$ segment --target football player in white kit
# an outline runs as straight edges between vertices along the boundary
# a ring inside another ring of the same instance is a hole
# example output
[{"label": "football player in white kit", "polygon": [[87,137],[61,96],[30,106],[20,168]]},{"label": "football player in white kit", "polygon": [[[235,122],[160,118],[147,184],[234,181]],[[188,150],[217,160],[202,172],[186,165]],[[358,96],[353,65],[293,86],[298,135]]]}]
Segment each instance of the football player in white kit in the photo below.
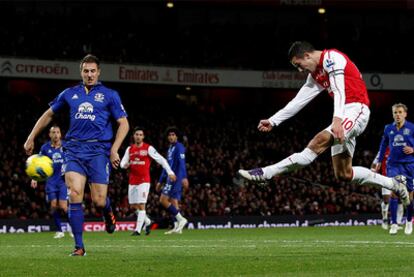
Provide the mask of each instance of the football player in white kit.
[{"label": "football player in white kit", "polygon": [[311,164],[317,157],[327,149],[331,148],[333,167],[336,178],[343,181],[349,181],[363,185],[377,185],[394,191],[401,199],[404,204],[408,205],[410,201],[404,176],[397,176],[392,178],[381,175],[367,168],[358,166],[352,166],[352,159],[355,149],[356,139],[364,130],[368,123],[370,114],[368,93],[362,76],[355,64],[343,53],[335,49],[316,50],[310,43],[303,41],[297,41],[292,44],[288,54],[291,64],[300,71],[308,74],[306,81],[297,94],[286,106],[269,118],[260,120],[258,130],[262,132],[269,132],[283,122],[296,114],[322,91],[327,91],[333,97],[334,109],[332,124],[317,134],[302,152],[295,153],[275,164],[264,167],[247,170],[240,169],[239,173],[243,178],[253,181],[263,181],[268,180],[275,176],[293,171]]}]

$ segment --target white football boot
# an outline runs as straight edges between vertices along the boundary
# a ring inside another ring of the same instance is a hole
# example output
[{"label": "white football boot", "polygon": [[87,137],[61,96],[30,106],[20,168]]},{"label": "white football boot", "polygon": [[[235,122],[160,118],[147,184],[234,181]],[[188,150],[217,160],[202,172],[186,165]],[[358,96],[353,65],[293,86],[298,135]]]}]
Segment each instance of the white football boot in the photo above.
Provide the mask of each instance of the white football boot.
[{"label": "white football boot", "polygon": [[396,235],[398,231],[398,225],[396,224],[392,224],[390,229],[389,232],[390,235]]}]

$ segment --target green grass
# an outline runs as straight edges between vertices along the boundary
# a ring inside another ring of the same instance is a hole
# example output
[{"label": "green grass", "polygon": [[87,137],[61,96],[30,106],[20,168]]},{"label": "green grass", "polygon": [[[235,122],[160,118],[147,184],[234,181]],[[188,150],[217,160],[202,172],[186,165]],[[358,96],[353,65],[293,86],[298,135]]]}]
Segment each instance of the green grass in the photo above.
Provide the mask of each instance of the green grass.
[{"label": "green grass", "polygon": [[55,240],[52,233],[0,234],[0,276],[178,276],[387,276],[412,276],[414,256],[414,236],[405,236],[401,230],[397,236],[392,236],[377,226],[364,227],[292,228],[262,229],[192,230],[184,230],[182,235],[164,235],[162,230],[153,231],[150,236],[131,237],[129,232],[118,232],[112,235],[104,233],[84,233],[87,257],[68,257],[73,245],[72,237],[67,236],[60,240]]}]

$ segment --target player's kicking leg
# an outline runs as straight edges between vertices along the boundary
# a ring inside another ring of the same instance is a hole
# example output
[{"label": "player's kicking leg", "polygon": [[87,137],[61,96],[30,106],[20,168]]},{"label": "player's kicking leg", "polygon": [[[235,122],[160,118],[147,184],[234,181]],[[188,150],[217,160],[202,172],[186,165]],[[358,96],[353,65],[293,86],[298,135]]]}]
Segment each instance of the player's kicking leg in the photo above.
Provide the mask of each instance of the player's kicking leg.
[{"label": "player's kicking leg", "polygon": [[318,155],[312,150],[309,148],[305,148],[302,152],[293,154],[285,159],[275,164],[266,167],[247,170],[240,169],[238,172],[242,177],[250,181],[265,181],[270,179],[275,176],[276,176],[296,170],[306,166],[310,164],[315,160]]}]

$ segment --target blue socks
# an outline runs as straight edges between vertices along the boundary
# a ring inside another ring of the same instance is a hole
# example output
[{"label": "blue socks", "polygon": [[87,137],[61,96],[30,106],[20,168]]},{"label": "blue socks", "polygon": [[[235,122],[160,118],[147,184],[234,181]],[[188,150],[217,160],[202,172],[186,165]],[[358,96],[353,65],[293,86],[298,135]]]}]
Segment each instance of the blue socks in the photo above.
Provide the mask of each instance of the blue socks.
[{"label": "blue socks", "polygon": [[110,198],[108,196],[106,199],[106,203],[103,209],[103,214],[106,215],[107,215],[112,211]]},{"label": "blue socks", "polygon": [[397,217],[398,203],[398,199],[396,198],[391,198],[390,201],[390,208],[391,220],[391,224],[397,224]]},{"label": "blue socks", "polygon": [[75,246],[77,247],[84,248],[83,239],[82,237],[83,233],[84,214],[83,211],[82,203],[70,203],[69,205],[68,214],[70,223],[74,237],[75,241]]},{"label": "blue socks", "polygon": [[56,227],[58,232],[62,232],[61,215],[61,211],[58,209],[56,209],[52,214],[54,221]]},{"label": "blue socks", "polygon": [[414,205],[412,200],[409,205],[407,207],[407,220],[408,222],[412,221],[412,216]]},{"label": "blue socks", "polygon": [[175,217],[179,212],[174,205],[170,204],[170,205],[167,209],[168,212]]}]

